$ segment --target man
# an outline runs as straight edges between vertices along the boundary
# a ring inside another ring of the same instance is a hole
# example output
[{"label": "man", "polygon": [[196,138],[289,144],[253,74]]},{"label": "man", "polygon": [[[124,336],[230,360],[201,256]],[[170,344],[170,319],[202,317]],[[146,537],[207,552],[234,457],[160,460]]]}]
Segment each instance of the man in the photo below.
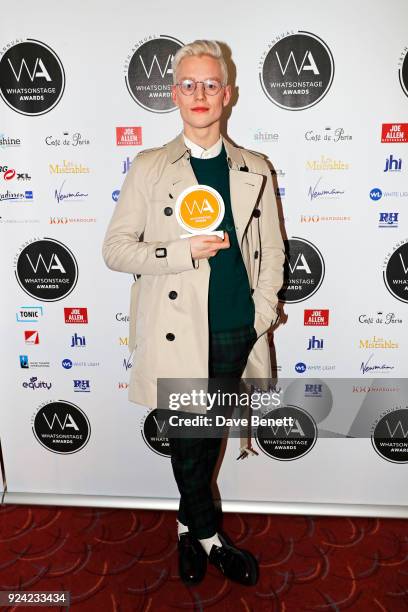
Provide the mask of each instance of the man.
[{"label": "man", "polygon": [[[277,294],[282,285],[284,253],[270,169],[262,156],[231,145],[220,133],[221,117],[231,98],[227,67],[219,46],[215,41],[197,40],[179,50],[174,57],[172,99],[179,109],[183,123],[183,132],[163,147],[143,151],[137,155],[124,182],[118,203],[106,233],[102,251],[106,265],[113,270],[140,275],[131,290],[129,349],[135,351],[129,390],[129,400],[152,408],[157,408],[157,378],[224,378],[237,381],[241,378],[272,378],[267,331],[277,320]],[[211,481],[220,450],[221,438],[181,438],[169,438],[172,468],[180,493],[180,503],[177,519],[180,576],[185,583],[196,584],[204,577],[208,560],[227,577],[242,584],[254,585],[259,577],[256,558],[248,551],[237,548],[218,528],[211,492]],[[181,239],[182,229],[176,220],[175,202],[183,190],[196,184],[209,185],[221,195],[225,205],[225,215],[218,228],[224,230],[224,238],[215,235],[196,235]]]}]

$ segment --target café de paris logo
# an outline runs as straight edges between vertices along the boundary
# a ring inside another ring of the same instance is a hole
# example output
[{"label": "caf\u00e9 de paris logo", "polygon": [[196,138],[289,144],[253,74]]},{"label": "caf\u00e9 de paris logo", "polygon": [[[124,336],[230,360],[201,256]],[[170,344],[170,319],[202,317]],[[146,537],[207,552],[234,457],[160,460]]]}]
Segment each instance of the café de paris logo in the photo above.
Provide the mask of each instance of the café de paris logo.
[{"label": "caf\u00e9 de paris logo", "polygon": [[291,31],[275,38],[268,46],[261,58],[259,66],[259,75],[261,86],[265,94],[273,103],[286,110],[303,110],[311,107],[321,101],[330,89],[334,75],[334,60],[330,49],[326,43],[314,33],[299,31]]},{"label": "caf\u00e9 de paris logo", "polygon": [[57,105],[63,94],[65,86],[65,72],[61,61],[53,49],[43,42],[32,39],[20,39],[7,46],[0,59],[0,94],[5,103],[13,110],[23,115],[36,116],[47,113]]},{"label": "caf\u00e9 de paris logo", "polygon": [[398,64],[398,76],[401,87],[406,96],[408,96],[408,46],[405,46],[400,56]]},{"label": "caf\u00e9 de paris logo", "polygon": [[151,112],[162,113],[170,112],[176,109],[171,97],[171,87],[173,83],[172,61],[176,52],[183,46],[182,42],[173,37],[165,35],[158,36],[148,36],[133,47],[126,59],[124,69],[126,86],[133,100],[143,108]]}]

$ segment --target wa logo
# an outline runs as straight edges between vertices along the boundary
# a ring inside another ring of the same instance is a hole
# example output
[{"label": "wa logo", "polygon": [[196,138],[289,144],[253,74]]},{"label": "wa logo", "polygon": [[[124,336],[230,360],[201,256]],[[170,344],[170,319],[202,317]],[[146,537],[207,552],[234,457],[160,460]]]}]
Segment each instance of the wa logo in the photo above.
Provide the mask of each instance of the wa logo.
[{"label": "wa logo", "polygon": [[185,205],[190,215],[194,217],[194,214],[202,215],[204,213],[208,212],[213,213],[215,212],[208,199],[204,198],[200,204],[197,200],[193,200],[193,202],[189,204],[187,200],[185,201]]},{"label": "wa logo", "polygon": [[169,36],[163,36],[153,37],[138,47],[134,48],[129,58],[125,63],[125,82],[129,93],[136,103],[145,109],[153,112],[162,113],[173,111],[177,108],[171,98],[171,89],[173,82],[172,62],[175,54],[183,45],[181,41]]},{"label": "wa logo", "polygon": [[312,243],[302,238],[294,237],[285,242],[284,283],[278,295],[280,300],[287,303],[293,303],[300,302],[309,298],[316,293],[322,284],[325,272],[325,266],[323,257],[319,249]]},{"label": "wa logo", "polygon": [[389,292],[397,299],[408,304],[408,241],[402,241],[397,244],[395,250],[386,258],[383,273],[384,282]]},{"label": "wa logo", "polygon": [[371,437],[371,441],[374,449],[383,459],[396,463],[408,463],[408,407],[403,408],[398,408],[390,412],[385,413],[374,425]]},{"label": "wa logo", "polygon": [[51,238],[33,239],[29,244],[25,244],[16,258],[15,273],[16,279],[23,291],[35,299],[42,301],[58,301],[69,295],[75,287],[78,279],[78,266],[74,255],[66,245]]},{"label": "wa logo", "polygon": [[63,400],[53,401],[41,406],[32,419],[32,427],[33,433],[37,440],[43,447],[52,452],[60,454],[71,454],[77,452],[85,447],[89,440],[91,431],[89,419],[83,411],[76,405]]},{"label": "wa logo", "polygon": [[168,415],[166,417],[160,410],[156,409],[154,410],[150,410],[144,419],[141,428],[142,437],[147,446],[154,452],[162,456],[170,457],[170,449],[167,434],[169,428]]},{"label": "wa logo", "polygon": [[299,31],[279,37],[278,41],[270,46],[268,51],[263,54],[259,75],[261,87],[270,101],[282,108],[289,110],[302,110],[310,107],[321,101],[330,89],[334,75],[334,62],[332,54],[327,44],[316,35],[309,32]]},{"label": "wa logo", "polygon": [[65,72],[60,59],[53,49],[44,43],[37,40],[29,39],[7,48],[0,61],[0,94],[6,104],[15,111],[22,114],[35,116],[47,113],[57,105],[63,94],[65,87]]}]

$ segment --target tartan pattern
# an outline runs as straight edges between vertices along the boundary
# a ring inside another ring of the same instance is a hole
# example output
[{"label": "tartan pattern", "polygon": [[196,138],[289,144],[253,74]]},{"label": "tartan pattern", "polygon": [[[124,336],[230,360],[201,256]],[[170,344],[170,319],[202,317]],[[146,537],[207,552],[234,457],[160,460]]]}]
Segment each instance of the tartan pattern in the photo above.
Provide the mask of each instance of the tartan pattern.
[{"label": "tartan pattern", "polygon": [[209,338],[209,371],[210,377],[229,375],[240,378],[245,367],[249,353],[258,336],[253,326],[246,326],[241,328],[225,331],[219,331],[210,333]]},{"label": "tartan pattern", "polygon": [[[218,518],[212,496],[211,483],[223,439],[222,437],[207,437],[205,438],[169,438],[172,468],[180,494],[178,518],[183,524],[188,526],[191,533],[196,537],[200,539],[211,537],[218,531]],[[256,332],[253,326],[247,326],[233,330],[210,333],[209,342],[209,392],[214,384],[217,388],[214,378],[227,378],[232,380],[226,381],[228,390],[237,390],[250,351],[257,338]]]}]

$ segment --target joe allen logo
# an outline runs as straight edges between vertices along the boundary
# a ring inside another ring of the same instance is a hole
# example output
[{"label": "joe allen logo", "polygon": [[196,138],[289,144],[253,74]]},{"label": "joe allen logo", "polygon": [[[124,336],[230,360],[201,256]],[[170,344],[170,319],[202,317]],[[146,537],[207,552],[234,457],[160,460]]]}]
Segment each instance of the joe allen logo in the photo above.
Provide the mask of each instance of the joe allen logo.
[{"label": "joe allen logo", "polygon": [[225,210],[224,202],[220,193],[208,185],[194,185],[183,190],[178,197],[175,206],[176,219],[182,228],[189,232],[189,234],[212,233],[221,222],[224,216]]},{"label": "joe allen logo", "polygon": [[311,32],[298,31],[297,33],[291,32],[273,41],[261,59],[259,76],[262,88],[267,97],[274,103],[280,107],[289,110],[302,110],[310,107],[321,101],[328,91],[332,83],[334,74],[334,62],[330,49],[323,40]]},{"label": "joe allen logo", "polygon": [[171,65],[175,54],[184,44],[170,36],[162,35],[148,37],[134,47],[125,62],[125,79],[127,88],[134,101],[148,111],[162,113],[172,111],[177,108],[171,98],[171,87],[173,83],[173,74]]},{"label": "joe allen logo", "polygon": [[0,94],[7,105],[15,111],[22,114],[31,116],[45,114],[57,105],[61,98],[65,87],[65,75],[63,66],[57,54],[46,44],[37,40],[28,39],[19,41],[6,49],[0,60]]}]

